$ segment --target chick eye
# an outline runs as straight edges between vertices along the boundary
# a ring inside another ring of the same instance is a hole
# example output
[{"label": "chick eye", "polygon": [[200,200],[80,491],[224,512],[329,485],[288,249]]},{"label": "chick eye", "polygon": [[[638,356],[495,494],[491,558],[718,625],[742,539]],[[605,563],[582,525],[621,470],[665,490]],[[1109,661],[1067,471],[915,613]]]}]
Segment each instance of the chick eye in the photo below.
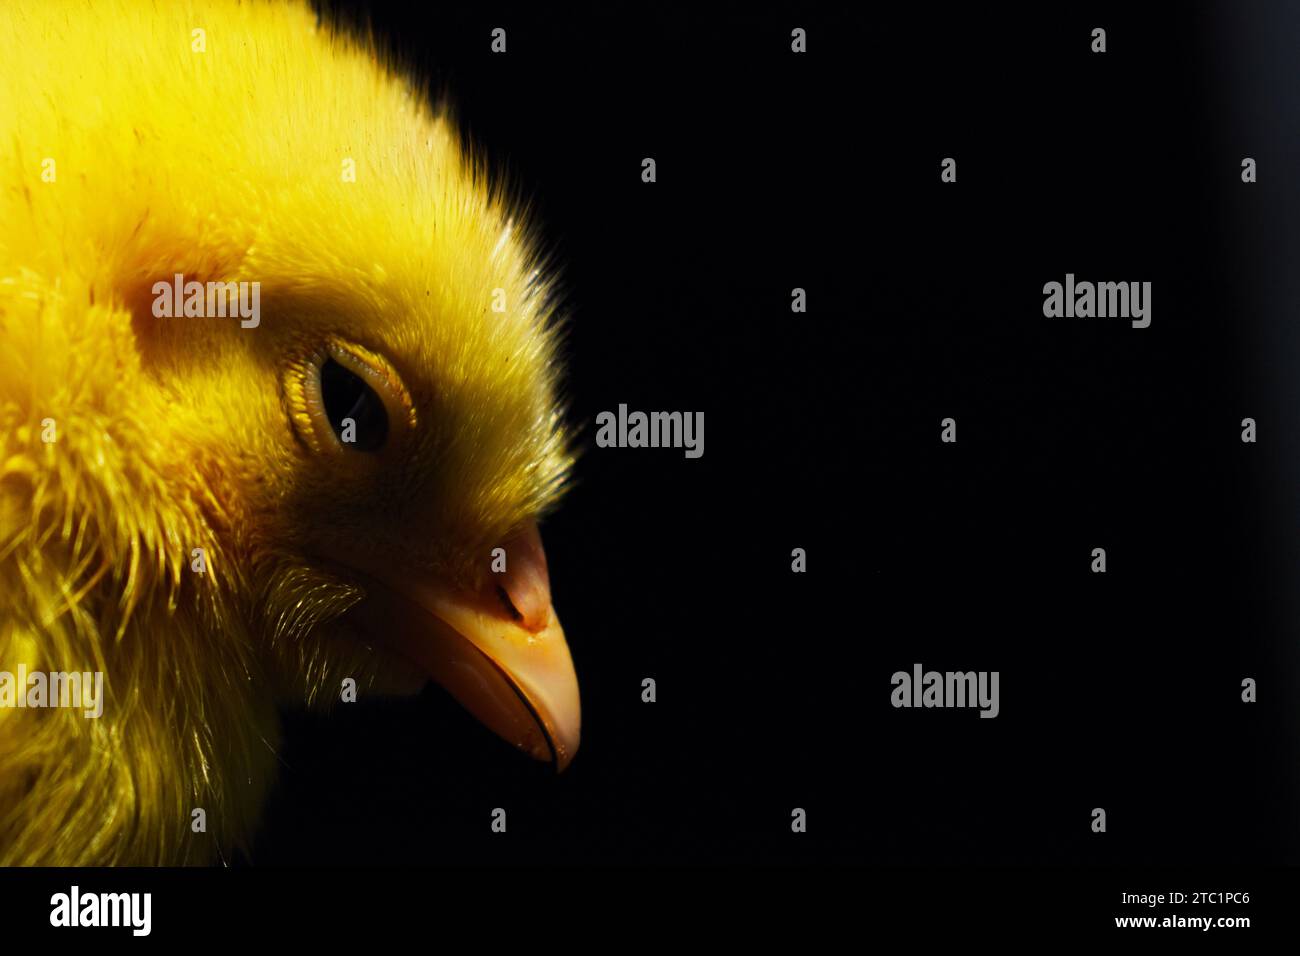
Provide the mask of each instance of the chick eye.
[{"label": "chick eye", "polygon": [[383,401],[363,379],[332,358],[327,358],[320,366],[320,395],[326,416],[336,436],[344,447],[366,452],[376,451],[383,446],[388,430],[388,419]]}]

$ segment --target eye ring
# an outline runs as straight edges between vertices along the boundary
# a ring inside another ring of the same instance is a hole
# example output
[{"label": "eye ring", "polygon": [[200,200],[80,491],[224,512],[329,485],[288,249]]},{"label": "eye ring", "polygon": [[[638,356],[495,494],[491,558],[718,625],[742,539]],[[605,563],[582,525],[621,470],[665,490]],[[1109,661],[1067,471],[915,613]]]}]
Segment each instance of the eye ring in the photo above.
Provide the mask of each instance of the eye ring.
[{"label": "eye ring", "polygon": [[393,367],[378,354],[357,344],[331,337],[291,368],[285,381],[291,416],[298,436],[314,451],[367,456],[380,454],[394,443],[398,432],[415,426],[416,416],[410,396]]}]

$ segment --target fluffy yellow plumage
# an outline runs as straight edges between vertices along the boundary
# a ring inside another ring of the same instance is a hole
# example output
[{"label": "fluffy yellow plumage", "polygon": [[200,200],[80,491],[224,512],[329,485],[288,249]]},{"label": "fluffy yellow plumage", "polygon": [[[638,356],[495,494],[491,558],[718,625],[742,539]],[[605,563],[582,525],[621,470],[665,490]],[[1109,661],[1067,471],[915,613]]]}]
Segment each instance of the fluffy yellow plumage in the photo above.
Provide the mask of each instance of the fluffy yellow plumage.
[{"label": "fluffy yellow plumage", "polygon": [[[78,709],[0,707],[0,863],[203,863],[248,840],[274,769],[278,703],[334,701],[345,677],[365,688],[411,684],[410,667],[442,679],[467,638],[509,681],[563,766],[577,742],[576,685],[545,585],[545,567],[531,522],[557,499],[571,464],[556,402],[549,287],[511,206],[461,148],[447,120],[367,46],[332,32],[304,4],[8,1],[0,10],[0,661],[0,671],[103,671],[104,717],[87,720]],[[388,415],[389,435],[377,453],[356,452],[333,437],[317,380],[323,362],[336,360],[374,388]],[[158,317],[156,283],[185,280],[260,283],[261,319],[255,329],[229,317]],[[462,701],[515,743],[542,755],[535,727],[446,677]],[[516,562],[497,588],[489,556],[502,544]],[[481,597],[497,589],[515,632],[493,619]],[[553,647],[537,678],[526,658],[538,644]],[[408,635],[422,613],[436,638],[420,644]],[[208,833],[191,828],[195,808],[205,809]],[[196,548],[205,551],[206,572],[192,570]]]}]

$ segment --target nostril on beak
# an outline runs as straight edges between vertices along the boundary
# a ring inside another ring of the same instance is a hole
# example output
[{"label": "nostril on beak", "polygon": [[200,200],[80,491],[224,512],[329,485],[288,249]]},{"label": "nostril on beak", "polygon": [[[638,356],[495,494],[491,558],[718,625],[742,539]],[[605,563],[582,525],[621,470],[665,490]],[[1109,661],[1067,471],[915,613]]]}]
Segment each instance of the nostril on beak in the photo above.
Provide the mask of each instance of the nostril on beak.
[{"label": "nostril on beak", "polygon": [[513,619],[517,622],[523,622],[523,615],[515,606],[511,599],[509,594],[503,586],[498,585],[496,589],[497,594],[502,604]]},{"label": "nostril on beak", "polygon": [[529,524],[524,531],[505,545],[508,568],[501,578],[497,589],[500,598],[516,621],[528,631],[538,632],[544,629],[553,616],[545,553],[535,524]]}]

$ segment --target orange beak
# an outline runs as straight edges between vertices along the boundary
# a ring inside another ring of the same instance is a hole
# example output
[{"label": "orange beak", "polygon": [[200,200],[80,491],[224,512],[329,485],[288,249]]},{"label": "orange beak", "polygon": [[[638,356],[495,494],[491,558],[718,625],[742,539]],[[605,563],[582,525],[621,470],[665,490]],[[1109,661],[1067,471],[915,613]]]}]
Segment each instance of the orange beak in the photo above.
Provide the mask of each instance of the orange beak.
[{"label": "orange beak", "polygon": [[521,534],[504,544],[506,571],[492,574],[485,591],[477,594],[452,590],[391,569],[364,582],[368,598],[354,611],[374,641],[395,650],[448,690],[462,705],[494,732],[537,759],[551,761],[560,772],[571,762],[580,742],[581,710],[577,678],[561,626],[552,605],[545,555],[536,525],[531,523]]}]

